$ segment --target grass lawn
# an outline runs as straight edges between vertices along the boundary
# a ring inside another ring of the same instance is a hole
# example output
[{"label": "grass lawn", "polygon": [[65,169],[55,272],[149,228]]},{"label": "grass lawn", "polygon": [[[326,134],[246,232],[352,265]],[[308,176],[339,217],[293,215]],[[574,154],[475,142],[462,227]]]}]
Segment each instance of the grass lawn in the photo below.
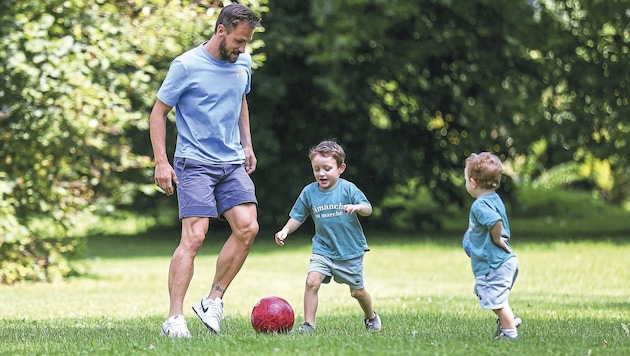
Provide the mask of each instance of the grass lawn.
[{"label": "grass lawn", "polygon": [[[460,246],[461,231],[406,234],[366,231],[372,250],[365,257],[366,286],[383,321],[384,329],[382,333],[366,333],[362,324],[362,313],[356,301],[350,297],[347,287],[333,283],[321,287],[316,334],[310,335],[293,334],[275,335],[256,334],[249,322],[250,309],[262,297],[276,295],[288,300],[296,311],[296,324],[303,320],[302,299],[304,280],[310,254],[310,238],[308,228],[290,236],[284,249],[273,244],[273,231],[261,232],[245,265],[226,293],[222,336],[211,335],[189,308],[208,293],[219,248],[227,235],[225,231],[212,230],[196,262],[196,271],[185,302],[187,319],[193,339],[175,340],[158,336],[167,311],[168,299],[166,280],[170,255],[177,244],[178,232],[163,232],[133,236],[102,236],[90,238],[87,258],[81,262],[89,272],[89,277],[49,284],[27,284],[0,287],[0,355],[73,355],[86,354],[109,355],[305,355],[309,354],[334,355],[508,355],[630,355],[630,238],[630,220],[626,230],[602,220],[600,229],[580,230],[582,225],[540,221],[531,223],[516,223],[512,245],[519,259],[520,274],[510,299],[513,309],[525,321],[519,330],[522,339],[517,342],[498,342],[491,339],[496,325],[492,312],[480,309],[472,290],[474,281],[468,259]],[[563,226],[579,226],[572,231]],[[544,228],[545,224],[553,225],[554,229]]]}]

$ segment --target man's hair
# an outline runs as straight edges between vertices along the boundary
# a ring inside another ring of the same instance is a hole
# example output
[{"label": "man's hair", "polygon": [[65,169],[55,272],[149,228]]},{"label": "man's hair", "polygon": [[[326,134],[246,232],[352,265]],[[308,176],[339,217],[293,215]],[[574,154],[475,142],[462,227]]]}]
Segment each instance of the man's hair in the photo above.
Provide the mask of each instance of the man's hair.
[{"label": "man's hair", "polygon": [[472,153],[466,160],[466,168],[465,168],[469,178],[474,178],[481,189],[498,189],[502,175],[502,165],[500,159],[495,155],[489,152],[483,152],[478,154]]},{"label": "man's hair", "polygon": [[244,23],[252,29],[259,27],[261,22],[261,17],[251,9],[239,4],[231,4],[224,7],[219,14],[215,27],[215,31],[216,33],[219,25],[224,25],[227,33],[231,33],[239,24]]},{"label": "man's hair", "polygon": [[344,163],[345,159],[345,152],[341,145],[334,141],[330,140],[326,140],[321,142],[317,145],[309,150],[308,156],[311,161],[315,155],[321,155],[325,157],[333,157],[337,163],[337,166],[340,167]]}]

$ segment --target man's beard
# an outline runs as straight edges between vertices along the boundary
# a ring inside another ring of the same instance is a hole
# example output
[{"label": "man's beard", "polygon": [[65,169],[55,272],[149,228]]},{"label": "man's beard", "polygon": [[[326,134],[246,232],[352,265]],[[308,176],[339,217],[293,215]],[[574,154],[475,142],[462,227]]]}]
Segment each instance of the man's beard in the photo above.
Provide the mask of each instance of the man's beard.
[{"label": "man's beard", "polygon": [[232,59],[232,53],[228,52],[228,51],[225,45],[225,39],[226,38],[222,39],[219,45],[220,59],[227,62],[234,63],[238,58],[238,54],[235,59]]}]

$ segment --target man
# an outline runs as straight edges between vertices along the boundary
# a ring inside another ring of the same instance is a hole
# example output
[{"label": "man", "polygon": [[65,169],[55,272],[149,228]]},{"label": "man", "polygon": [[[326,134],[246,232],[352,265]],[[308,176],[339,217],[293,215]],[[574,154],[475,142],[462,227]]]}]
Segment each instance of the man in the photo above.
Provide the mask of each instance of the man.
[{"label": "man", "polygon": [[[180,218],[182,223],[181,240],[171,259],[168,280],[170,303],[168,318],[163,324],[161,334],[176,338],[191,337],[183,312],[183,302],[193,274],[195,257],[203,242],[210,225],[210,219],[225,218],[230,225],[231,234],[218,255],[214,279],[209,294],[192,308],[211,332],[220,333],[220,324],[223,314],[223,295],[243,264],[258,231],[256,200],[254,185],[249,175],[256,170],[256,159],[252,146],[246,94],[251,90],[251,56],[244,51],[261,19],[254,11],[234,3],[223,8],[217,20],[214,33],[208,41],[176,58],[172,63],[165,79],[157,94],[157,99],[150,115],[150,134],[155,163],[155,184],[168,195],[172,195],[176,186]],[[169,162],[166,151],[166,118],[172,107],[176,108],[177,143],[172,167]]]}]

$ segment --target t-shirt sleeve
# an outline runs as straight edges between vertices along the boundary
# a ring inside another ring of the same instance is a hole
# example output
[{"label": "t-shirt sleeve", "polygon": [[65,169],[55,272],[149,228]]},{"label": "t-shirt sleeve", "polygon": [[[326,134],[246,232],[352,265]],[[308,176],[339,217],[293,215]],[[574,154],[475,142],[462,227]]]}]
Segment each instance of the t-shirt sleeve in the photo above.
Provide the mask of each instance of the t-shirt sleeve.
[{"label": "t-shirt sleeve", "polygon": [[302,223],[307,219],[310,214],[310,208],[307,200],[306,188],[302,190],[302,191],[293,206],[289,214],[290,217]]},{"label": "t-shirt sleeve", "polygon": [[490,230],[497,222],[501,220],[501,215],[486,202],[479,202],[479,204],[474,204],[474,208],[473,212],[477,219],[480,224],[486,227]]},{"label": "t-shirt sleeve", "polygon": [[[250,93],[251,89],[252,79],[251,71],[252,65],[252,59],[251,57],[248,53],[245,57],[247,62],[246,66],[247,70],[248,78],[246,87],[244,93],[245,95]],[[244,54],[239,55],[244,57]]]},{"label": "t-shirt sleeve", "polygon": [[166,76],[156,96],[159,100],[172,107],[176,105],[185,89],[188,74],[186,69],[182,62],[176,59],[172,63]]},{"label": "t-shirt sleeve", "polygon": [[354,184],[352,184],[354,183],[350,184],[351,194],[351,204],[363,204],[371,206],[371,204],[364,193]]}]

